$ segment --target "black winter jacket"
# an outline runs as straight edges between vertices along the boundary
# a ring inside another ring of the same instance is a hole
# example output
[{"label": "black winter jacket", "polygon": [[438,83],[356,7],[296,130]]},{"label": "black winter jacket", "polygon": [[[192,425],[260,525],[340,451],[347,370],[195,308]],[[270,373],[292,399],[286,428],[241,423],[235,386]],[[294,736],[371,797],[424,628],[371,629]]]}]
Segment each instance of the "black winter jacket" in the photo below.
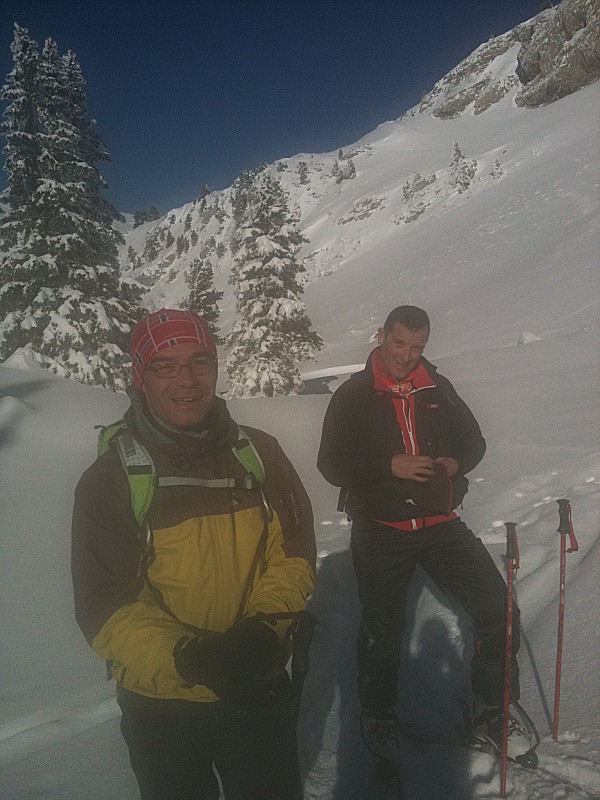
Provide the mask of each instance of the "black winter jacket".
[{"label": "black winter jacket", "polygon": [[[342,488],[346,509],[352,518],[394,522],[431,516],[430,508],[415,502],[415,488],[421,493],[427,485],[395,477],[391,470],[392,456],[406,451],[401,431],[397,422],[392,395],[375,391],[370,356],[365,369],[355,374],[337,389],[330,402],[325,416],[317,467],[329,483]],[[433,386],[415,391],[414,396],[418,453],[434,457],[453,457],[459,464],[458,473],[452,477],[452,508],[459,506],[468,489],[468,480],[463,476],[479,463],[485,452],[485,441],[475,417],[447,379],[438,373],[435,366],[422,357],[421,362],[431,379]]]}]

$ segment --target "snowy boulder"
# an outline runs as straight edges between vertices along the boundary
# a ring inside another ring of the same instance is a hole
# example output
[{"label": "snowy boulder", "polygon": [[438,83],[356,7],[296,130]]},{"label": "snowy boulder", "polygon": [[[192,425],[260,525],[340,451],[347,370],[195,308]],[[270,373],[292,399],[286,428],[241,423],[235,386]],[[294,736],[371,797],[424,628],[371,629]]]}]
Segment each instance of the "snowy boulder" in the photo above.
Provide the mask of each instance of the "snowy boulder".
[{"label": "snowy boulder", "polygon": [[519,337],[517,343],[518,345],[529,344],[536,342],[541,341],[541,337],[538,336],[528,331],[524,331]]}]

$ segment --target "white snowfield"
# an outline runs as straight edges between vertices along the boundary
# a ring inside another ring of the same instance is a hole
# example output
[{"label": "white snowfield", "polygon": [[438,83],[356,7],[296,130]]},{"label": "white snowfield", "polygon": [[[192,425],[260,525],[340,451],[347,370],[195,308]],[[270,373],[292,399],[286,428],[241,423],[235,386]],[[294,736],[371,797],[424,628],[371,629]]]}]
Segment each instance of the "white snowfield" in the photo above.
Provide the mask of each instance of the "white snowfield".
[{"label": "white snowfield", "polygon": [[[102,664],[89,649],[74,623],[69,578],[69,520],[74,484],[95,453],[95,425],[116,419],[126,407],[126,397],[69,382],[29,366],[20,370],[17,359],[0,369],[1,473],[3,550],[2,608],[2,673],[5,677],[0,728],[0,798],[41,798],[136,798],[137,791],[118,730],[118,710]],[[502,349],[492,357],[482,355],[470,378],[462,377],[459,390],[477,406],[487,396],[490,452],[474,472],[463,515],[501,564],[505,551],[502,520],[516,521],[522,556],[515,589],[525,619],[521,658],[523,702],[534,717],[542,735],[539,767],[534,773],[512,765],[507,773],[510,798],[592,798],[600,796],[600,732],[597,667],[600,650],[597,606],[600,463],[590,435],[589,410],[565,424],[565,434],[557,434],[554,414],[532,418],[511,410],[510,397],[519,392],[522,409],[534,404],[542,383],[521,383],[518,369],[511,381],[496,368],[508,352]],[[300,747],[307,798],[376,798],[359,732],[353,656],[359,613],[348,547],[349,530],[345,516],[335,512],[336,490],[324,482],[315,469],[321,421],[329,396],[308,396],[231,402],[232,411],[238,420],[274,431],[294,461],[314,501],[319,549],[318,587],[311,604],[320,621],[314,642],[300,721]],[[419,575],[412,594],[409,615],[410,640],[404,652],[400,690],[400,714],[446,727],[459,719],[459,700],[468,699],[469,623],[458,609]],[[492,757],[438,746],[407,743],[402,754],[411,798],[475,798],[497,796],[499,764]],[[567,609],[559,742],[551,741],[559,550],[557,497],[570,498],[580,550],[568,556]],[[556,417],[567,416],[570,404],[581,407],[595,377],[566,396],[557,395]],[[542,342],[537,354],[541,374],[551,369],[559,350]],[[515,365],[527,352],[516,344],[511,350]],[[564,357],[557,362],[565,370],[575,367]],[[460,359],[453,360],[446,372],[457,372]],[[510,442],[499,441],[510,426]],[[597,416],[599,402],[595,396],[592,416]],[[518,440],[529,445],[518,450]]]},{"label": "white snowfield", "polygon": [[[473,473],[461,515],[504,570],[505,522],[517,523],[521,565],[514,584],[524,623],[520,661],[523,703],[540,729],[539,766],[534,772],[510,764],[507,796],[514,800],[598,800],[600,796],[600,552],[600,329],[598,124],[599,82],[536,111],[516,108],[511,91],[487,112],[443,121],[421,113],[388,123],[354,146],[356,177],[339,184],[319,180],[316,164],[329,171],[336,155],[296,157],[283,175],[300,210],[310,270],[305,296],[308,314],[325,343],[317,364],[304,364],[306,381],[341,380],[362,366],[389,309],[406,301],[424,307],[431,316],[432,330],[426,354],[452,382],[480,421],[489,449]],[[0,675],[0,800],[132,800],[139,796],[120,734],[114,688],[75,624],[69,575],[70,521],[74,484],[95,456],[96,426],[117,419],[126,408],[126,397],[51,376],[19,353],[0,368]],[[316,458],[328,394],[307,394],[293,397],[229,402],[236,420],[275,433],[298,470],[314,503],[319,554],[318,585],[310,604],[319,618],[299,722],[300,752],[307,800],[374,800],[382,796],[369,778],[368,761],[359,733],[354,648],[360,616],[348,546],[350,531],[346,517],[336,511],[338,493],[317,473]],[[412,592],[399,686],[401,716],[450,727],[459,720],[461,702],[469,701],[470,625],[463,612],[418,574]],[[494,758],[453,748],[406,742],[401,756],[409,800],[470,800],[499,796],[499,764]],[[566,610],[559,741],[551,741],[559,583],[558,497],[570,499],[579,550],[567,556]],[[472,186],[463,193],[452,187],[448,168],[454,140],[478,169]],[[183,283],[158,283],[153,303],[177,304]],[[297,160],[308,161],[311,184],[300,187],[291,183]],[[503,72],[516,53],[511,50],[496,67]],[[410,200],[403,200],[403,187],[408,181]]]}]

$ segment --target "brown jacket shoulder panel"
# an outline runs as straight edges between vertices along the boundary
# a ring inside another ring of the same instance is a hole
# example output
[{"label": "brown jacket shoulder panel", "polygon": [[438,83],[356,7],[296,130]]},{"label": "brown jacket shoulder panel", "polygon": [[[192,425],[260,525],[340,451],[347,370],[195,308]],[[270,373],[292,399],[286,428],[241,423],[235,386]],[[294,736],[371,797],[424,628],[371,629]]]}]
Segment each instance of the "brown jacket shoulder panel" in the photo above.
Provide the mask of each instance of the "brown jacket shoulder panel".
[{"label": "brown jacket shoulder panel", "polygon": [[91,642],[104,623],[119,607],[135,601],[144,583],[139,573],[141,554],[138,525],[131,509],[129,484],[117,454],[112,450],[97,459],[81,478],[76,488],[72,523],[71,564],[76,618],[87,639]]},{"label": "brown jacket shoulder panel", "polygon": [[316,567],[316,547],[312,506],[307,493],[296,471],[275,437],[260,430],[243,425],[242,429],[246,431],[262,460],[265,470],[266,480],[264,488],[267,501],[277,513],[283,530],[285,552],[288,557],[301,557],[306,559],[314,571]]}]

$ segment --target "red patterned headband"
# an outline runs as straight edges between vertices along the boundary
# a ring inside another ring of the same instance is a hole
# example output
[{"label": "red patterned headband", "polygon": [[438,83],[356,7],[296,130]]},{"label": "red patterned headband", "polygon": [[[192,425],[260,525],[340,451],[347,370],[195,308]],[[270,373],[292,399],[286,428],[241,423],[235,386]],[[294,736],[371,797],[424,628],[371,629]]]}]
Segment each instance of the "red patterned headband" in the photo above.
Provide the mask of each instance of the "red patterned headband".
[{"label": "red patterned headband", "polygon": [[146,317],[136,324],[131,337],[131,346],[133,381],[138,390],[142,387],[144,371],[147,365],[158,352],[175,345],[185,343],[198,343],[216,357],[216,347],[214,339],[206,322],[198,315],[193,312],[173,309],[162,309]]}]

